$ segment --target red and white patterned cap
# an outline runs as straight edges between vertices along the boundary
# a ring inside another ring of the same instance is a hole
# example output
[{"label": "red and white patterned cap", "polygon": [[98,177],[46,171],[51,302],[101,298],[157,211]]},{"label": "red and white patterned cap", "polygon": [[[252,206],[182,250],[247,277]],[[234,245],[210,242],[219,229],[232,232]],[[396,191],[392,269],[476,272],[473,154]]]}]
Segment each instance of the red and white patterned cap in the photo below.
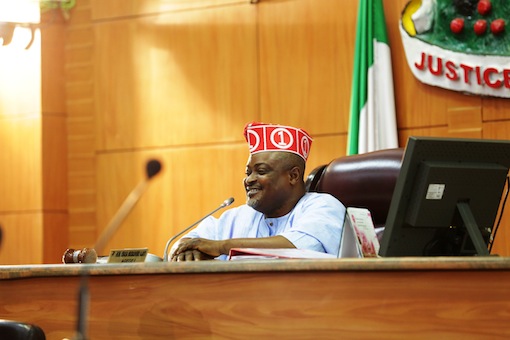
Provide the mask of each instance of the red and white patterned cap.
[{"label": "red and white patterned cap", "polygon": [[294,153],[300,156],[306,161],[308,157],[312,143],[312,139],[307,132],[302,129],[293,127],[280,125],[253,122],[246,125],[244,131],[245,138],[249,145],[250,154],[254,154],[266,151],[282,151]]}]

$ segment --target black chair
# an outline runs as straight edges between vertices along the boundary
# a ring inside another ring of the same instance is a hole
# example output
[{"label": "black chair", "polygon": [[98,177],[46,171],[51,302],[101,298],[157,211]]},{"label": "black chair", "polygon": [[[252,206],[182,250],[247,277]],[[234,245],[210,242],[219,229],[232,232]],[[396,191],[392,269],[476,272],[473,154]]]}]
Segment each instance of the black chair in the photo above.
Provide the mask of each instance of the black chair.
[{"label": "black chair", "polygon": [[404,151],[403,147],[395,149],[386,149],[357,155],[338,157],[326,165],[322,165],[314,169],[307,178],[306,185],[308,191],[331,193],[347,207],[367,208],[371,213],[375,228],[384,227],[386,220],[395,186],[399,174]]},{"label": "black chair", "polygon": [[305,188],[307,192],[312,191],[316,191],[316,188],[319,180],[327,166],[327,164],[323,164],[323,165],[318,166],[311,171],[307,178],[305,182]]},{"label": "black chair", "polygon": [[17,340],[45,340],[46,338],[44,331],[38,326],[34,324],[31,324],[14,321],[0,319],[0,339]]}]

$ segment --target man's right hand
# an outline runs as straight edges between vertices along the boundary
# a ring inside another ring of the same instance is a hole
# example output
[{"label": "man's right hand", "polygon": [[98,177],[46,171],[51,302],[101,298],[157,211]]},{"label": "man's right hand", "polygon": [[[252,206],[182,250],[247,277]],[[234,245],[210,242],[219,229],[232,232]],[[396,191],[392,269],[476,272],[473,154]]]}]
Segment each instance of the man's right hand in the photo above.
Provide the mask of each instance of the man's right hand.
[{"label": "man's right hand", "polygon": [[171,262],[191,261],[195,261],[210,260],[214,259],[215,257],[202,252],[198,250],[193,249],[191,250],[187,250],[177,255],[173,254],[172,254],[171,258]]}]

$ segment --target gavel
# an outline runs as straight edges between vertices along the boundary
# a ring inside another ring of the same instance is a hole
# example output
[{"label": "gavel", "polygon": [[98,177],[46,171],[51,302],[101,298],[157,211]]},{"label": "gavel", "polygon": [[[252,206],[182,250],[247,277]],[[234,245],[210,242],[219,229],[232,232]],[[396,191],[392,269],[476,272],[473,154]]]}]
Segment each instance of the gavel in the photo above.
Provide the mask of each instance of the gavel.
[{"label": "gavel", "polygon": [[97,253],[95,249],[91,248],[85,248],[76,250],[69,248],[64,253],[62,257],[62,262],[66,264],[75,263],[97,263]]}]

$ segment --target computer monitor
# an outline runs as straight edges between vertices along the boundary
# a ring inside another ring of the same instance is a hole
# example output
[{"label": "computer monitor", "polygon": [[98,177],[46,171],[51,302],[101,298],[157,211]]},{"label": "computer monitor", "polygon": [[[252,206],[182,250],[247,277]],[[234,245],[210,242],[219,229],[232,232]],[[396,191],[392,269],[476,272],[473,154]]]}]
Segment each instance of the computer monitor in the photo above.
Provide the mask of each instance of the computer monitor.
[{"label": "computer monitor", "polygon": [[400,173],[396,183],[380,247],[379,255],[384,257],[403,256],[459,256],[490,255],[488,247],[496,218],[505,187],[508,195],[508,176],[510,165],[510,140],[459,139],[424,137],[410,137],[406,146]]}]

